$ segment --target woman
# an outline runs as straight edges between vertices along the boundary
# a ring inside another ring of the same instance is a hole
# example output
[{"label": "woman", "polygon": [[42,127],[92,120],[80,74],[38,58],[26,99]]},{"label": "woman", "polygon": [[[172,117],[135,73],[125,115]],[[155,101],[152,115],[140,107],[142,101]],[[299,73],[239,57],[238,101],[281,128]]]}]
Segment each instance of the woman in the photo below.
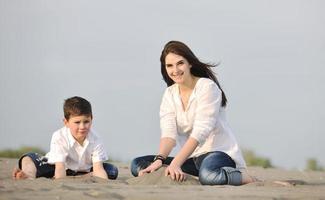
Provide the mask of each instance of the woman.
[{"label": "woman", "polygon": [[[227,102],[226,97],[216,77],[210,68],[215,66],[201,62],[193,53],[190,48],[183,43],[178,41],[170,41],[165,45],[160,58],[162,75],[168,87],[165,91],[160,108],[160,117],[161,135],[159,151],[157,155],[151,155],[135,158],[131,164],[131,171],[134,176],[140,176],[146,173],[150,173],[160,168],[164,164],[168,165],[165,171],[166,176],[170,175],[173,180],[179,181],[183,181],[186,173],[199,177],[200,183],[204,185],[221,185],[225,184],[234,185],[240,185],[254,181],[246,172],[246,165],[236,140],[227,122],[225,114],[225,109]],[[176,143],[181,147],[180,151],[173,158],[168,156]]]}]

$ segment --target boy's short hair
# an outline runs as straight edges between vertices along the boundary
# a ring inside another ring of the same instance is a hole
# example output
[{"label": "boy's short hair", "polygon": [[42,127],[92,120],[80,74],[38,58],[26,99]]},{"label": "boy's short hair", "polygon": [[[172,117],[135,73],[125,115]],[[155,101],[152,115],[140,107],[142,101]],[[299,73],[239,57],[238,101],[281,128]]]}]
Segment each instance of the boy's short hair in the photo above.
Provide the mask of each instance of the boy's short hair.
[{"label": "boy's short hair", "polygon": [[64,112],[64,116],[66,120],[69,120],[71,116],[78,116],[83,115],[90,116],[92,119],[92,111],[90,102],[83,98],[81,97],[76,96],[69,98],[64,101],[64,105],[63,108]]}]

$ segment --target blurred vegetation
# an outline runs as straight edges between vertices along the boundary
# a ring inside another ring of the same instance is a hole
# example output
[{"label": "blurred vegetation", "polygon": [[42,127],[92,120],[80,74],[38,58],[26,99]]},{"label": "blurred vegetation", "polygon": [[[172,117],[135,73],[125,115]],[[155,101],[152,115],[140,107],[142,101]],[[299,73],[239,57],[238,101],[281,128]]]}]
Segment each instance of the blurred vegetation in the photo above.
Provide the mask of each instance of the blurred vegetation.
[{"label": "blurred vegetation", "polygon": [[[13,158],[19,158],[24,154],[29,152],[33,152],[38,153],[42,155],[46,155],[46,152],[40,148],[36,147],[28,146],[24,146],[14,150],[12,149],[8,149],[0,150],[0,157]],[[262,157],[258,156],[251,150],[243,150],[244,159],[245,159],[247,166],[260,166],[264,168],[268,168],[273,167],[270,160],[267,158]],[[306,170],[324,170],[324,168],[318,165],[317,161],[314,159],[309,159],[307,162]]]},{"label": "blurred vegetation", "polygon": [[306,161],[306,165],[305,170],[314,171],[323,171],[325,170],[324,167],[321,166],[315,158],[311,158]]},{"label": "blurred vegetation", "polygon": [[270,159],[258,156],[251,150],[243,150],[243,155],[246,162],[247,166],[260,166],[264,168],[268,168],[273,167],[271,163]]},{"label": "blurred vegetation", "polygon": [[25,146],[24,146],[14,150],[12,149],[5,149],[0,151],[0,157],[13,158],[19,158],[24,154],[29,152],[33,152],[38,153],[42,155],[45,155],[45,151],[37,147]]}]

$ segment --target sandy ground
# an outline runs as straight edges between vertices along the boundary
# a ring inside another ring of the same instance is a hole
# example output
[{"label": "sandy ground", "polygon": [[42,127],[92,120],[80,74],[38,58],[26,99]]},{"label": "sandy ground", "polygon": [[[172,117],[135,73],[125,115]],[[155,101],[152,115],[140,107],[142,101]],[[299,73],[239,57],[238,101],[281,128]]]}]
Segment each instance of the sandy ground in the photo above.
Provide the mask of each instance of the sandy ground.
[{"label": "sandy ground", "polygon": [[[280,169],[249,168],[250,173],[264,181],[249,184],[242,186],[203,186],[199,184],[196,178],[188,177],[187,181],[180,183],[174,182],[168,177],[161,176],[162,171],[158,171],[154,173],[137,178],[131,176],[128,164],[115,163],[119,168],[119,176],[117,180],[110,180],[108,181],[92,177],[71,177],[60,180],[56,180],[41,178],[34,180],[24,180],[16,181],[11,179],[11,171],[18,161],[14,159],[0,158],[0,199],[31,200],[37,199],[44,200],[61,200],[65,199],[70,200],[95,199],[112,199],[124,200],[122,199],[150,200],[155,199],[160,200],[184,199],[188,200],[207,199],[276,199],[321,199],[325,200],[325,172],[288,171]],[[280,182],[285,180],[288,182]]]}]

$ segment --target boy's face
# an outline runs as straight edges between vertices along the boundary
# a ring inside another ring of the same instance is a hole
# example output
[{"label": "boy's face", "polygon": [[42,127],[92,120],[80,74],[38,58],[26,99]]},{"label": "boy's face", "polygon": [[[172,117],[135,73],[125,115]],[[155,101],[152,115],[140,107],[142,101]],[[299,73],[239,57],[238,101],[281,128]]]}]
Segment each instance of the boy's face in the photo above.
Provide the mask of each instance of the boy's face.
[{"label": "boy's face", "polygon": [[92,117],[90,116],[82,115],[80,116],[71,116],[69,119],[69,120],[64,119],[64,122],[65,126],[69,128],[72,135],[81,145],[89,133],[92,123]]}]

